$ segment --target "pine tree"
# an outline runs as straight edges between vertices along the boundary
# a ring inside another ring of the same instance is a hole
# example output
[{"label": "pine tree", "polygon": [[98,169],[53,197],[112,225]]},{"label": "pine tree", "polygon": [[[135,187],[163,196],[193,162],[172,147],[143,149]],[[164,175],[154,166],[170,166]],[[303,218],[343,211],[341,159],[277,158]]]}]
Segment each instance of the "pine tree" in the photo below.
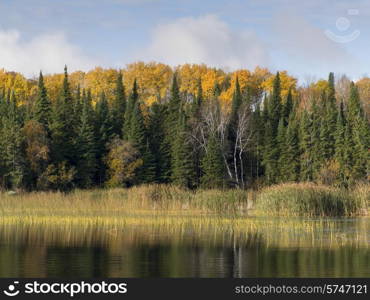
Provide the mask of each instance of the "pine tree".
[{"label": "pine tree", "polygon": [[132,90],[129,98],[126,105],[124,119],[124,123],[122,131],[124,137],[127,141],[129,134],[130,136],[131,128],[131,122],[132,114],[136,104],[138,101],[138,88],[136,78],[134,81]]},{"label": "pine tree", "polygon": [[169,139],[173,141],[173,140],[176,135],[176,126],[178,122],[180,116],[181,102],[180,92],[179,90],[176,72],[173,77],[171,89],[171,94],[170,99],[168,103],[167,123],[167,134]]},{"label": "pine tree", "polygon": [[311,161],[312,165],[313,179],[316,179],[317,175],[322,167],[322,163],[324,162],[323,155],[325,152],[322,151],[322,141],[320,135],[322,131],[321,125],[322,127],[322,117],[321,113],[323,110],[322,106],[318,105],[315,99],[312,101],[311,110],[311,151],[312,159]]},{"label": "pine tree", "polygon": [[[175,73],[172,81],[170,97],[165,109],[165,117],[166,115],[165,124],[165,134],[163,142],[161,146],[163,153],[169,154],[169,160],[162,161],[165,163],[165,167],[163,175],[163,179],[168,180],[173,180],[173,176],[172,171],[174,170],[174,166],[172,164],[175,160],[174,156],[176,139],[178,138],[178,128],[179,120],[183,117],[180,113],[180,109],[182,112],[182,103],[179,89],[177,79],[177,74]],[[166,147],[169,151],[166,153]]]},{"label": "pine tree", "polygon": [[122,128],[124,124],[124,120],[126,105],[127,105],[126,100],[125,91],[122,79],[122,74],[123,73],[119,72],[117,77],[115,91],[115,99],[113,105],[112,111],[113,123],[114,121],[113,132],[118,136],[122,137]]},{"label": "pine tree", "polygon": [[328,157],[330,160],[333,156],[335,152],[335,133],[336,129],[337,113],[336,99],[335,95],[334,74],[330,72],[328,81],[329,83],[329,89],[327,102],[326,109],[326,125],[328,129],[329,134],[328,137],[330,145],[328,153]]},{"label": "pine tree", "polygon": [[22,127],[21,119],[14,94],[15,93],[11,93],[6,112],[2,119],[2,126],[1,143],[3,164],[5,168],[4,181],[6,187],[14,189],[22,187],[25,175],[25,167],[24,154],[22,150],[23,138],[21,129]]},{"label": "pine tree", "polygon": [[166,120],[167,114],[166,105],[155,103],[151,106],[150,111],[148,126],[149,145],[154,158],[155,166],[156,182],[161,183],[168,183],[170,179],[170,169],[171,151],[171,147],[166,141],[165,136],[166,128],[164,120]]},{"label": "pine tree", "polygon": [[364,115],[361,105],[359,94],[356,86],[352,81],[350,88],[350,97],[348,103],[348,126],[350,127],[351,135],[351,139],[353,143],[352,153],[352,157],[353,163],[351,173],[352,181],[361,180],[365,180],[368,174],[370,166],[370,155],[369,151],[370,145],[370,126]]},{"label": "pine tree", "polygon": [[299,177],[299,164],[300,166],[299,157],[299,147],[298,132],[298,128],[295,120],[292,113],[291,114],[284,138],[284,146],[281,150],[281,155],[283,162],[281,169],[280,169],[282,181],[297,181]]},{"label": "pine tree", "polygon": [[64,68],[64,76],[62,89],[60,95],[55,104],[52,111],[51,123],[50,127],[52,140],[52,156],[58,164],[64,161],[71,165],[76,164],[75,137],[74,116],[73,101],[69,85],[67,67]]},{"label": "pine tree", "polygon": [[187,130],[185,116],[182,112],[179,118],[176,130],[177,130],[173,146],[172,145],[171,166],[171,174],[172,182],[176,185],[188,188],[192,188],[194,180],[194,167],[192,157],[191,155],[192,151],[191,147],[187,139]]},{"label": "pine tree", "polygon": [[77,147],[78,153],[77,174],[77,178],[79,186],[84,188],[91,187],[94,182],[94,177],[96,169],[96,154],[95,135],[92,116],[92,108],[86,97],[85,93],[83,93],[82,102],[82,112],[80,118],[79,127],[77,133]]},{"label": "pine tree", "polygon": [[278,71],[274,79],[273,86],[273,90],[271,94],[270,98],[268,102],[268,115],[271,122],[272,131],[275,136],[276,134],[280,117],[281,113],[281,88],[280,75]]},{"label": "pine tree", "polygon": [[203,175],[201,178],[201,186],[205,188],[216,188],[218,189],[224,187],[225,183],[224,174],[224,165],[222,153],[220,147],[214,134],[211,134],[208,140],[206,150],[201,162]]},{"label": "pine tree", "polygon": [[265,170],[266,182],[270,184],[276,183],[278,172],[278,168],[277,170],[278,165],[277,160],[278,162],[278,150],[276,138],[274,134],[274,130],[273,129],[271,120],[268,120],[265,124],[264,132],[263,153],[263,163]]},{"label": "pine tree", "polygon": [[278,178],[275,179],[278,181],[284,181],[283,174],[284,165],[286,164],[286,157],[283,155],[286,149],[286,145],[285,134],[286,129],[284,125],[284,117],[282,117],[279,121],[277,132],[276,143],[277,141],[277,169],[276,171]]},{"label": "pine tree", "polygon": [[48,98],[47,91],[44,84],[43,76],[42,72],[40,72],[38,86],[38,96],[35,103],[34,114],[34,119],[44,126],[45,129],[48,130],[51,111],[51,104]]},{"label": "pine tree", "polygon": [[293,109],[293,98],[291,89],[289,89],[287,97],[285,102],[283,106],[282,104],[282,117],[284,120],[284,126],[287,126],[288,124],[289,117]]},{"label": "pine tree", "polygon": [[269,98],[266,102],[266,107],[264,110],[265,126],[264,131],[263,154],[263,163],[265,170],[265,174],[267,182],[271,184],[277,182],[278,176],[278,165],[279,151],[277,138],[277,134],[278,128],[281,112],[281,97],[280,76],[278,71],[273,81],[273,90]]},{"label": "pine tree", "polygon": [[299,148],[300,156],[299,154],[300,164],[300,181],[312,181],[313,177],[313,164],[312,149],[313,145],[312,130],[312,125],[310,116],[307,111],[303,111],[301,117],[300,121],[299,134]]},{"label": "pine tree", "polygon": [[106,177],[106,167],[104,162],[104,158],[107,153],[107,147],[112,138],[112,122],[109,107],[104,92],[102,92],[99,100],[96,105],[95,137],[97,138],[96,143],[96,149],[98,165],[97,174],[97,180],[99,184],[104,184]]},{"label": "pine tree", "polygon": [[128,134],[128,141],[130,141],[139,152],[143,155],[145,152],[147,141],[146,134],[146,130],[144,122],[144,119],[139,102],[136,102],[132,112],[130,128],[130,132]]},{"label": "pine tree", "polygon": [[339,179],[341,184],[345,184],[346,183],[345,172],[346,166],[344,157],[345,151],[344,147],[345,145],[345,131],[346,127],[343,102],[341,102],[340,109],[337,116],[336,128],[335,137],[335,153],[334,157],[336,161],[339,165],[340,169]]},{"label": "pine tree", "polygon": [[243,100],[238,78],[237,76],[236,78],[235,89],[234,91],[232,100],[230,117],[228,133],[230,144],[231,142],[231,148],[233,148],[233,144],[235,143],[235,133],[238,121],[238,112]]}]

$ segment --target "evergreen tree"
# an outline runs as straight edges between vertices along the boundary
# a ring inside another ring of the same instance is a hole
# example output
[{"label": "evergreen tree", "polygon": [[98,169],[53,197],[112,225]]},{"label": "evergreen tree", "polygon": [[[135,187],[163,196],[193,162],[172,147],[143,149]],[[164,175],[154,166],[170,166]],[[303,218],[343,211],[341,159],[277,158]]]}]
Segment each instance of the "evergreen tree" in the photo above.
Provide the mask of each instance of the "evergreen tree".
[{"label": "evergreen tree", "polygon": [[277,131],[279,126],[279,122],[281,113],[281,95],[280,76],[278,71],[273,81],[273,90],[270,96],[268,101],[266,101],[265,116],[264,142],[263,143],[263,164],[265,169],[265,173],[267,182],[271,184],[276,182],[278,178],[278,165],[279,151],[277,137]]},{"label": "evergreen tree", "polygon": [[353,144],[352,151],[352,157],[353,163],[351,173],[352,181],[361,180],[365,180],[368,173],[370,169],[370,155],[369,151],[370,145],[370,126],[364,115],[361,105],[359,94],[356,86],[351,82],[350,91],[350,97],[348,103],[348,126],[350,127],[351,135],[351,139]]},{"label": "evergreen tree", "polygon": [[185,116],[182,112],[179,118],[176,130],[177,130],[174,142],[172,149],[171,164],[172,170],[171,174],[172,182],[176,185],[189,188],[193,188],[194,173],[193,162],[191,154],[192,150],[190,144],[187,139],[187,130]]},{"label": "evergreen tree", "polygon": [[11,93],[6,112],[2,119],[1,145],[4,170],[4,183],[6,187],[14,189],[21,188],[23,184],[25,175],[25,165],[24,154],[22,149],[23,137],[21,129],[22,127],[22,123],[14,94],[15,93]]},{"label": "evergreen tree", "polygon": [[337,163],[339,164],[340,168],[340,175],[339,173],[340,178],[339,179],[341,184],[346,184],[345,173],[346,166],[344,157],[345,151],[344,147],[345,145],[345,130],[346,128],[344,112],[343,102],[341,102],[340,109],[338,113],[337,118],[335,137],[335,155],[334,157]]},{"label": "evergreen tree", "polygon": [[288,124],[289,117],[293,109],[293,100],[292,93],[291,89],[289,89],[287,97],[285,102],[283,106],[282,104],[282,117],[284,120],[284,126],[287,126]]},{"label": "evergreen tree", "polygon": [[47,91],[44,84],[43,76],[42,72],[40,72],[38,86],[38,96],[35,103],[34,114],[34,119],[44,126],[44,127],[47,131],[49,127],[49,122],[51,111],[51,104],[48,98]]},{"label": "evergreen tree", "polygon": [[97,180],[99,184],[103,184],[106,178],[106,167],[104,162],[104,158],[107,153],[107,147],[109,143],[112,138],[112,122],[109,107],[104,92],[102,92],[99,100],[96,105],[96,118],[95,125],[96,146],[98,166],[97,171]]},{"label": "evergreen tree", "polygon": [[203,175],[201,178],[201,186],[207,188],[221,188],[225,185],[224,172],[224,165],[222,153],[220,147],[214,134],[211,134],[208,141],[205,153],[203,157],[201,162]]},{"label": "evergreen tree", "polygon": [[177,77],[176,72],[173,77],[171,89],[171,94],[170,99],[168,103],[167,123],[167,134],[169,138],[173,141],[173,140],[176,135],[176,126],[178,122],[180,115],[180,109],[182,108],[181,101],[180,93],[177,80]]},{"label": "evergreen tree", "polygon": [[122,74],[123,73],[119,72],[117,77],[115,91],[115,99],[113,105],[112,114],[114,123],[113,130],[114,133],[119,136],[122,137],[122,128],[124,124],[124,120],[126,105],[126,100],[125,91],[122,79]]},{"label": "evergreen tree", "polygon": [[52,156],[57,163],[65,161],[72,165],[76,165],[75,137],[73,100],[71,94],[68,78],[67,67],[64,68],[64,76],[62,89],[60,95],[55,104],[52,111],[50,130],[51,130],[52,144]]},{"label": "evergreen tree", "polygon": [[285,132],[286,130],[284,124],[284,118],[282,117],[279,121],[277,132],[277,136],[276,140],[277,144],[277,154],[278,158],[277,165],[278,168],[276,173],[278,177],[278,178],[275,179],[278,181],[284,181],[283,174],[284,165],[286,164],[286,157],[282,154],[285,152],[286,148],[286,143]]},{"label": "evergreen tree", "polygon": [[79,186],[84,188],[93,186],[94,181],[94,177],[96,169],[96,153],[95,136],[93,122],[91,115],[92,110],[91,105],[86,98],[86,95],[83,95],[82,102],[82,112],[80,118],[79,127],[77,133],[77,145],[78,153],[77,174],[77,178]]},{"label": "evergreen tree", "polygon": [[266,182],[270,184],[276,183],[277,178],[278,174],[278,150],[276,138],[274,134],[274,130],[273,129],[271,120],[268,120],[265,125],[264,133],[263,152],[263,163],[265,171]]},{"label": "evergreen tree", "polygon": [[143,155],[145,152],[147,141],[146,134],[146,130],[144,122],[144,119],[139,102],[136,102],[134,108],[132,112],[130,128],[130,131],[128,135],[128,141],[130,141],[139,152]]},{"label": "evergreen tree", "polygon": [[280,117],[281,113],[281,88],[280,75],[278,71],[274,79],[273,85],[273,89],[269,100],[267,110],[268,108],[268,116],[271,122],[272,131],[275,136],[276,134]]},{"label": "evergreen tree", "polygon": [[165,137],[166,128],[164,120],[166,120],[167,114],[166,106],[162,104],[154,103],[151,107],[148,125],[149,146],[154,157],[155,166],[156,182],[161,183],[168,183],[170,179],[170,174],[171,146],[167,144],[167,140]]},{"label": "evergreen tree", "polygon": [[298,132],[298,128],[295,120],[291,113],[291,115],[286,131],[284,138],[284,146],[281,150],[281,155],[283,162],[280,169],[282,181],[297,181],[299,177],[299,147]]},{"label": "evergreen tree", "polygon": [[138,101],[138,90],[136,78],[134,81],[132,90],[129,98],[126,105],[124,117],[124,123],[122,131],[123,133],[124,138],[127,140],[131,132],[131,119],[135,106]]},{"label": "evergreen tree", "polygon": [[313,178],[313,158],[312,154],[314,138],[313,140],[312,135],[312,125],[310,116],[307,111],[303,111],[301,117],[300,121],[299,136],[299,146],[300,156],[299,154],[300,162],[300,181],[311,181]]}]

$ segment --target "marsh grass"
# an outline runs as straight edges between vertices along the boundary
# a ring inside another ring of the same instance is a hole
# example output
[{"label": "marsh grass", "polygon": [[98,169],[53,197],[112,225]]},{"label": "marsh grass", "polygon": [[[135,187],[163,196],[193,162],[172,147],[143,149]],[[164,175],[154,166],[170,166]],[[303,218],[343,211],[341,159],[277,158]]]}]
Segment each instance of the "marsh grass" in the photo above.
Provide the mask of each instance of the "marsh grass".
[{"label": "marsh grass", "polygon": [[70,193],[66,194],[58,192],[36,192],[13,195],[1,194],[0,203],[0,216],[90,216],[109,216],[114,217],[124,214],[154,212],[168,213],[181,212],[186,214],[187,212],[196,213],[207,213],[230,214],[235,215],[245,213],[248,207],[248,197],[252,198],[252,194],[241,190],[229,190],[225,191],[215,190],[204,190],[194,191],[181,189],[177,187],[166,185],[145,185],[128,189],[108,189],[86,190],[76,190]]},{"label": "marsh grass", "polygon": [[272,186],[264,189],[258,193],[256,203],[256,213],[263,215],[316,216],[349,216],[363,214],[367,214],[370,202],[370,190],[369,185],[359,185],[352,190],[348,190],[310,183],[290,184],[289,183]]},{"label": "marsh grass", "polygon": [[283,184],[269,187],[257,192],[233,189],[227,190],[203,190],[191,191],[168,185],[146,185],[124,189],[119,188],[115,189],[78,190],[67,194],[56,192],[42,192],[22,193],[11,195],[4,193],[0,194],[0,217],[7,217],[17,219],[22,219],[26,217],[95,217],[105,217],[118,218],[129,215],[150,215],[154,214],[167,215],[176,215],[201,216],[205,214],[216,214],[220,216],[235,217],[257,214],[262,215],[318,216],[347,216],[367,214],[369,207],[369,185],[361,185],[350,191],[319,185],[306,183],[304,184]]}]

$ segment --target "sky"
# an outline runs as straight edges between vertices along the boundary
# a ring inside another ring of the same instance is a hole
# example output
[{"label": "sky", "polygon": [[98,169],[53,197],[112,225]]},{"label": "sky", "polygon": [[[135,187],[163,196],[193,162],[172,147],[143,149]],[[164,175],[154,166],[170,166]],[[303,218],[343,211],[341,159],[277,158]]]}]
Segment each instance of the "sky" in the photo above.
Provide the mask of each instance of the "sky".
[{"label": "sky", "polygon": [[70,71],[79,70],[87,71],[97,66],[119,68],[136,61],[158,61],[174,66],[185,63],[201,63],[231,71],[242,68],[253,69],[257,66],[266,67],[273,71],[284,70],[304,81],[326,78],[328,73],[346,74],[353,80],[370,75],[370,0],[313,0],[307,1],[285,0],[123,0],[0,0],[0,68],[21,72],[28,77],[35,77],[41,69],[45,73],[61,72],[66,63]]}]

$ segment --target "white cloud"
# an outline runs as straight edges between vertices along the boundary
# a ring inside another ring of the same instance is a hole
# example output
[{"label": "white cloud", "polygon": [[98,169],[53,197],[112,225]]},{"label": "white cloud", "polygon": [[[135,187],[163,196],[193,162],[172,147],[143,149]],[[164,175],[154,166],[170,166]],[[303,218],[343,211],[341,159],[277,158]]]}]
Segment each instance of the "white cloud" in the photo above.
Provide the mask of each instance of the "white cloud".
[{"label": "white cloud", "polygon": [[266,66],[268,63],[268,56],[264,46],[254,33],[250,31],[234,31],[224,22],[214,15],[208,15],[197,18],[190,17],[178,19],[172,23],[159,25],[153,30],[149,47],[145,52],[140,55],[140,59],[144,58],[163,62],[172,65],[176,65],[186,63],[205,63],[212,66],[229,69],[246,68],[253,68],[258,65]]},{"label": "white cloud", "polygon": [[[270,43],[275,46],[275,51],[279,51],[289,58],[289,67],[301,73],[320,75],[326,74],[332,71],[338,73],[354,73],[360,66],[356,58],[349,53],[347,49],[349,45],[336,42],[325,35],[324,29],[319,28],[311,24],[298,14],[293,11],[287,11],[277,15],[275,21],[272,23],[275,37]],[[274,62],[281,67],[281,61]],[[351,42],[356,44],[356,40]],[[282,60],[286,63],[286,59]]]},{"label": "white cloud", "polygon": [[73,45],[66,40],[65,36],[61,33],[46,34],[37,36],[28,41],[22,41],[20,34],[17,30],[0,31],[0,67],[10,71],[15,71],[20,72],[29,77],[37,75],[40,70],[46,73],[52,73],[61,72],[66,63],[70,71],[77,70],[86,70],[95,66],[91,60],[83,55],[79,48]]}]

